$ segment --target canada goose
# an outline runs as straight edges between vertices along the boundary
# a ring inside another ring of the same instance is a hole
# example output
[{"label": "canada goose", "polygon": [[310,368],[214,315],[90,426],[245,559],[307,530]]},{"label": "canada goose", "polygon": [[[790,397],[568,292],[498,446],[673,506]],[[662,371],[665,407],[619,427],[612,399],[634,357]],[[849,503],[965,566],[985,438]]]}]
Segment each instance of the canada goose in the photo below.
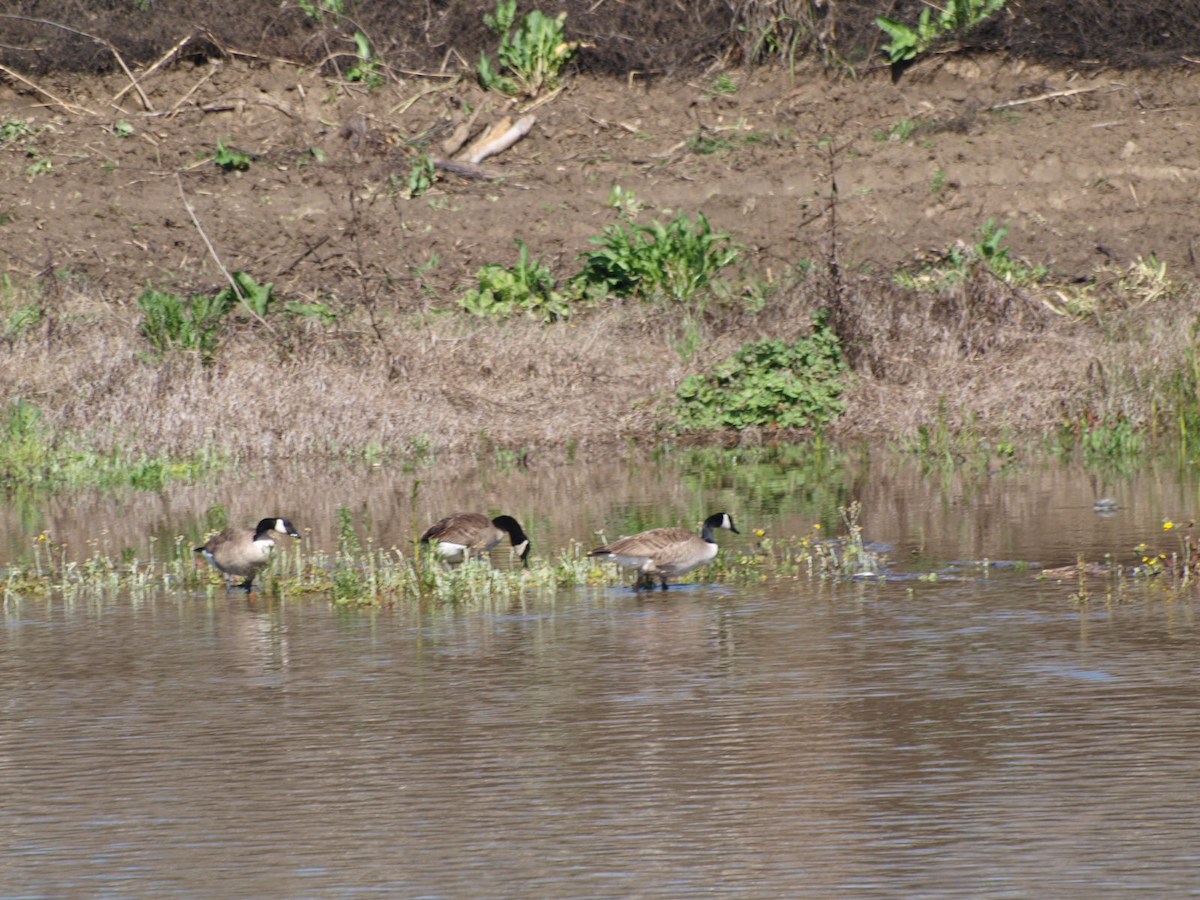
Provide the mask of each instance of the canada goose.
[{"label": "canada goose", "polygon": [[475,513],[452,513],[431,526],[419,539],[423,543],[435,542],[435,549],[445,562],[452,563],[462,562],[466,554],[473,553],[480,556],[489,551],[507,534],[514,550],[526,567],[530,546],[529,539],[516,519],[506,514],[490,519],[486,515]]},{"label": "canada goose", "polygon": [[249,592],[254,576],[268,563],[276,544],[270,535],[272,531],[300,538],[291,522],[285,518],[263,518],[254,529],[233,527],[226,529],[209,539],[204,546],[195,548],[195,552],[203,554],[221,573],[246,578],[239,586]]},{"label": "canada goose", "polygon": [[626,568],[638,570],[638,579],[633,588],[652,588],[655,575],[660,579],[662,591],[667,589],[667,578],[679,576],[711,561],[718,552],[712,529],[723,528],[739,533],[728,513],[718,512],[705,519],[700,535],[682,527],[667,527],[648,530],[622,538],[592,551],[589,556],[611,560]]}]

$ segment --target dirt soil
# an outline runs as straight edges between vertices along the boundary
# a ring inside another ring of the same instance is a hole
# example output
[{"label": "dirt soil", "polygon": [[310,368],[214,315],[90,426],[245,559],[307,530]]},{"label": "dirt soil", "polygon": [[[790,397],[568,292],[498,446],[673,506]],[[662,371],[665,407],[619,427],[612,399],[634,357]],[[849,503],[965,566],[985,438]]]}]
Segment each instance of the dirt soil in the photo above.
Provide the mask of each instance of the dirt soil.
[{"label": "dirt soil", "polygon": [[[10,79],[0,83],[0,123],[22,119],[45,130],[0,144],[0,266],[23,279],[53,271],[83,277],[137,319],[133,301],[146,286],[213,290],[224,283],[212,257],[274,285],[282,300],[347,302],[362,297],[403,311],[451,308],[484,263],[512,263],[519,238],[563,279],[578,269],[577,257],[618,213],[609,203],[614,185],[633,193],[637,222],[700,210],[745,247],[748,271],[776,280],[801,260],[827,260],[831,232],[824,202],[836,177],[841,265],[887,271],[971,238],[988,218],[1007,225],[1011,251],[1071,279],[1084,279],[1101,264],[1155,254],[1175,272],[1196,275],[1200,171],[1200,66],[1171,71],[1071,73],[994,58],[945,56],[918,63],[894,84],[885,70],[854,81],[769,68],[729,72],[736,90],[717,94],[709,76],[687,80],[573,77],[560,94],[532,111],[537,124],[519,144],[482,164],[501,180],[474,180],[443,173],[431,192],[408,200],[402,195],[417,146],[441,157],[440,143],[474,110],[476,129],[511,111],[468,79],[418,77],[368,93],[358,85],[336,84],[282,61],[242,60],[186,64],[148,74],[141,82],[145,104],[123,75],[38,82],[55,100]],[[247,171],[224,172],[208,159],[219,141],[254,156]]]}]

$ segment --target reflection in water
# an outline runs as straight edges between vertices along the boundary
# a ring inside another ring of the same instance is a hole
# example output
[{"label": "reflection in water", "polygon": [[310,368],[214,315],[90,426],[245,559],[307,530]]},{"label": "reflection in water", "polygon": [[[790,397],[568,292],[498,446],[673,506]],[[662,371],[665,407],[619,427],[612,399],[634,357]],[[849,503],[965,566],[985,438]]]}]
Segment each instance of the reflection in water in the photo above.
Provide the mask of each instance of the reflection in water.
[{"label": "reflection in water", "polygon": [[0,826],[8,848],[0,873],[4,896],[337,898],[388,897],[500,898],[693,897],[783,898],[1004,897],[1107,898],[1183,896],[1195,890],[1200,680],[1194,604],[1153,599],[1122,606],[1071,606],[1066,588],[1012,573],[986,581],[868,585],[776,584],[747,589],[695,584],[648,598],[628,590],[583,590],[486,609],[331,610],[321,603],[264,604],[240,594],[215,601],[173,596],[137,605],[65,606],[29,601],[6,606],[0,638]]},{"label": "reflection in water", "polygon": [[[196,547],[208,528],[205,510],[224,509],[231,524],[254,525],[265,508],[289,516],[304,528],[303,552],[330,554],[338,547],[340,522],[347,517],[378,548],[409,548],[422,531],[450,508],[513,514],[531,533],[534,559],[551,557],[573,543],[589,549],[618,536],[668,524],[694,528],[714,509],[728,510],[746,533],[761,529],[773,537],[806,535],[819,523],[826,533],[843,532],[839,508],[854,500],[861,504],[865,539],[896,546],[894,558],[928,572],[953,559],[1027,560],[1048,567],[1076,564],[1080,552],[1130,561],[1132,548],[1145,541],[1156,546],[1164,519],[1191,521],[1197,504],[1197,473],[1148,467],[1130,476],[1101,478],[1089,470],[1046,462],[994,472],[958,467],[926,473],[917,461],[884,454],[872,457],[807,445],[722,450],[704,449],[578,464],[499,469],[449,462],[413,471],[390,467],[336,473],[282,472],[238,482],[228,478],[215,485],[176,485],[157,493],[79,493],[41,498],[0,508],[0,569],[29,556],[36,536],[45,531],[69,558],[163,558],[177,542]],[[1116,511],[1092,509],[1097,498],[1116,501]]]}]

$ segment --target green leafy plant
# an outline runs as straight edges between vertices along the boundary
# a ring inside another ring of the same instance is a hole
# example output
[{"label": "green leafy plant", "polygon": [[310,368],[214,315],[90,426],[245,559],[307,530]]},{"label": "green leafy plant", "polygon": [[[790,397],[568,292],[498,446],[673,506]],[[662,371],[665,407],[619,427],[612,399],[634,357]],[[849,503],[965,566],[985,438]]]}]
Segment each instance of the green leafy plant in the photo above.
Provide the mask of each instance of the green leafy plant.
[{"label": "green leafy plant", "polygon": [[7,339],[14,339],[34,327],[44,317],[44,311],[37,301],[18,306],[8,311],[4,316],[0,337]]},{"label": "green leafy plant", "polygon": [[244,302],[247,308],[259,317],[265,317],[273,300],[273,283],[260,284],[246,272],[236,271],[230,274],[237,287],[236,291],[232,285],[224,287],[215,295],[214,301],[221,307],[221,315],[235,308],[239,302]]},{"label": "green leafy plant", "polygon": [[923,123],[919,119],[915,120],[904,118],[900,118],[890,126],[886,132],[876,128],[871,132],[874,140],[882,142],[886,141],[890,142],[903,143],[908,141]]},{"label": "green leafy plant", "polygon": [[484,14],[484,23],[501,38],[497,53],[498,66],[494,68],[486,53],[482,54],[476,71],[482,87],[514,96],[522,95],[533,98],[556,87],[560,79],[561,70],[579,46],[578,42],[565,40],[563,26],[567,13],[563,12],[552,18],[536,9],[525,15],[516,26],[516,0],[497,0],[495,14]]},{"label": "green leafy plant", "polygon": [[420,196],[428,191],[436,181],[436,169],[432,158],[425,153],[421,153],[413,162],[409,171],[406,187],[406,197],[410,199]]},{"label": "green leafy plant", "polygon": [[0,143],[18,141],[36,134],[37,128],[24,119],[10,119],[0,122]]},{"label": "green leafy plant", "polygon": [[742,428],[748,426],[791,428],[815,427],[831,421],[845,410],[845,402],[840,398],[845,388],[842,377],[846,370],[838,338],[828,326],[828,311],[815,314],[812,336],[790,343],[771,338],[748,343],[709,372],[689,375],[677,389],[675,411],[680,427],[691,429]]},{"label": "green leafy plant", "polygon": [[735,145],[731,138],[699,131],[687,139],[687,148],[690,152],[700,155],[709,155],[733,149]]},{"label": "green leafy plant", "polygon": [[0,468],[4,475],[0,482],[15,481],[33,481],[32,475],[43,465],[47,452],[40,422],[41,410],[19,397],[9,402],[0,419]]},{"label": "green leafy plant", "polygon": [[321,21],[326,12],[339,16],[344,10],[344,0],[297,0],[297,5],[304,13],[306,17],[315,21]]},{"label": "green leafy plant", "polygon": [[1001,244],[1008,228],[996,225],[994,218],[989,218],[978,230],[979,239],[969,245],[960,242],[948,249],[940,260],[924,267],[916,273],[900,272],[895,277],[896,283],[914,290],[943,290],[961,281],[973,267],[980,266],[1010,284],[1031,285],[1045,280],[1050,271],[1041,264],[1031,265],[1012,257],[1008,248]]},{"label": "green leafy plant", "polygon": [[714,232],[704,213],[697,213],[694,221],[680,212],[674,220],[664,225],[656,219],[647,225],[633,225],[624,222],[605,226],[603,234],[589,239],[600,248],[581,255],[583,267],[572,281],[584,291],[608,295],[633,296],[645,300],[664,298],[679,302],[691,300],[700,292],[710,287],[720,271],[738,260],[740,251],[725,232]]},{"label": "green leafy plant", "polygon": [[548,267],[539,259],[530,261],[527,246],[518,239],[519,257],[517,263],[511,267],[494,264],[484,266],[478,272],[479,288],[467,292],[459,301],[459,306],[473,316],[506,318],[518,313],[527,313],[548,322],[566,318],[571,310],[566,296],[554,290],[554,281]]},{"label": "green leafy plant", "polygon": [[945,0],[945,4],[934,17],[934,8],[927,7],[922,10],[915,28],[885,16],[876,17],[876,25],[892,39],[881,48],[892,64],[912,60],[952,33],[963,33],[973,28],[1005,6],[1007,0]]},{"label": "green leafy plant", "polygon": [[53,162],[49,158],[36,156],[31,164],[23,171],[32,178],[51,172],[54,168]]},{"label": "green leafy plant", "polygon": [[626,189],[614,183],[610,189],[607,205],[617,210],[622,216],[632,218],[646,205],[642,202],[636,199],[636,191],[632,189]]},{"label": "green leafy plant", "polygon": [[140,330],[159,357],[175,349],[197,353],[203,363],[210,361],[218,345],[221,321],[227,309],[226,290],[213,295],[194,295],[186,300],[173,293],[147,289],[135,301],[143,314]]},{"label": "green leafy plant", "polygon": [[252,161],[251,155],[243,151],[228,147],[222,138],[218,138],[216,151],[211,157],[214,163],[226,172],[248,170]]},{"label": "green leafy plant", "polygon": [[369,39],[360,31],[356,31],[354,36],[357,61],[346,73],[347,80],[351,82],[362,83],[370,90],[376,89],[384,84],[384,78],[382,72],[382,62],[379,57],[372,52]]},{"label": "green leafy plant", "polygon": [[706,92],[709,96],[726,95],[735,93],[737,90],[737,85],[733,78],[727,73],[720,73],[709,82]]}]

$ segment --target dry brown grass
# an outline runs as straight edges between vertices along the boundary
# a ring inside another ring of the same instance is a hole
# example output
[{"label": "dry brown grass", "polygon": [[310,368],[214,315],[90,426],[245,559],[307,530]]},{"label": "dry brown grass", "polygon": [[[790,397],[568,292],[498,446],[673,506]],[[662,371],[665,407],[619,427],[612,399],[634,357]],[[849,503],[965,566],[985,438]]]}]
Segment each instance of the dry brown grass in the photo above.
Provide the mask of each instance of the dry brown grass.
[{"label": "dry brown grass", "polygon": [[[703,325],[697,355],[685,363],[677,351],[684,328],[678,311],[620,303],[582,313],[569,322],[545,326],[529,319],[486,321],[449,314],[408,314],[380,322],[382,339],[354,317],[327,328],[310,324],[282,336],[245,323],[235,326],[210,367],[183,353],[148,362],[136,308],[109,302],[95,287],[66,287],[37,325],[10,339],[0,364],[0,395],[34,402],[55,431],[77,433],[95,448],[184,455],[208,448],[251,459],[355,457],[371,446],[403,455],[423,446],[442,451],[578,447],[581,451],[627,439],[646,442],[671,434],[663,406],[685,375],[722,360],[745,342],[765,336],[792,338],[805,331],[823,289],[812,278],[773,295],[764,309],[752,314],[735,304],[714,304]],[[906,291],[886,279],[861,277],[847,285],[855,365],[847,412],[833,429],[838,436],[901,436],[940,417],[951,427],[969,424],[978,431],[1044,432],[1077,415],[1114,413],[1145,423],[1165,409],[1196,359],[1196,336],[1188,325],[1200,317],[1200,292],[1176,289],[1145,304],[1128,295],[1104,301],[1104,321],[1052,313],[1036,298],[985,278],[942,293]],[[33,294],[7,292],[5,315]],[[295,349],[289,354],[279,349],[282,337]]]},{"label": "dry brown grass", "polygon": [[649,438],[659,430],[653,399],[670,391],[688,372],[673,347],[673,333],[664,316],[619,306],[548,327],[527,319],[498,322],[465,319],[456,315],[418,316],[384,322],[382,342],[361,322],[351,321],[318,334],[288,335],[296,351],[289,356],[264,329],[245,327],[228,337],[210,367],[182,351],[156,362],[143,359],[149,347],[139,332],[137,309],[110,305],[95,289],[73,288],[64,304],[14,341],[0,364],[0,393],[36,403],[54,428],[79,433],[100,450],[120,445],[149,452],[183,453],[210,446],[248,457],[336,455],[376,443],[403,451],[415,443],[445,450],[472,450],[483,444],[588,444],[632,437]]}]

